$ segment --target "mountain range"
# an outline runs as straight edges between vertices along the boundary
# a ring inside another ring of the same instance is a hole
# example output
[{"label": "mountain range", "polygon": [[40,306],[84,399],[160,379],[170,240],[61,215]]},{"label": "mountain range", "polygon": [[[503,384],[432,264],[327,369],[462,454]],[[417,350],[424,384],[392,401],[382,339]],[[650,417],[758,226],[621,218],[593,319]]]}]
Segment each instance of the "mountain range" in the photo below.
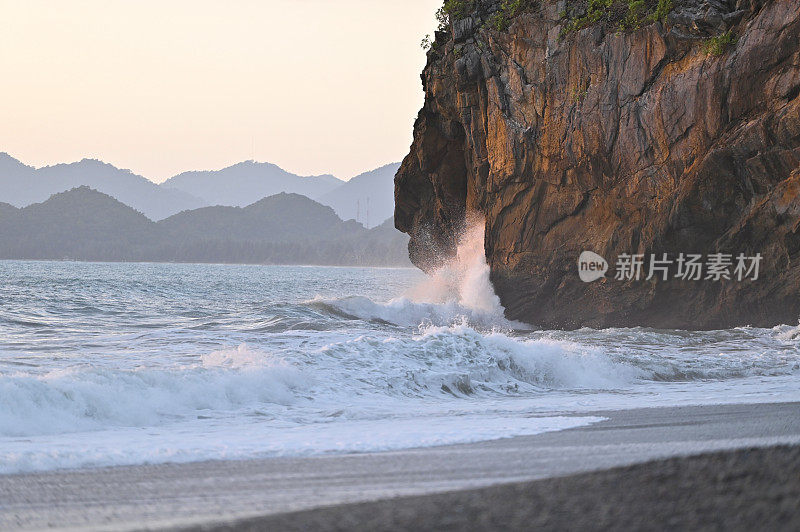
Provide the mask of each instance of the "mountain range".
[{"label": "mountain range", "polygon": [[52,195],[82,186],[87,186],[112,197],[140,212],[153,221],[162,220],[180,212],[206,206],[218,206],[245,207],[263,198],[284,192],[300,194],[332,207],[341,219],[356,219],[366,227],[374,227],[393,215],[393,177],[400,164],[391,164],[357,176],[346,182],[329,175],[303,177],[288,172],[273,164],[245,161],[220,170],[184,172],[169,179],[160,185],[134,173],[94,159],[84,159],[77,162],[36,168],[25,164],[5,153],[0,153],[0,201],[20,208],[46,200]]},{"label": "mountain range", "polygon": [[393,215],[394,207],[394,176],[399,168],[400,163],[392,163],[354,177],[348,181],[317,198],[319,202],[332,207],[340,218],[345,220],[354,219],[369,227],[381,222]]},{"label": "mountain range", "polygon": [[354,221],[342,221],[332,209],[302,195],[282,193],[264,198],[246,207],[214,206],[185,211],[157,222],[108,195],[84,186],[50,196],[48,200],[21,208],[0,202],[0,259],[64,259],[98,261],[148,261],[387,266],[410,265],[407,256],[407,237],[395,229],[391,219],[371,230]]},{"label": "mountain range", "polygon": [[217,171],[192,171],[179,174],[162,183],[162,188],[176,190],[201,198],[207,205],[247,206],[257,199],[284,192],[301,194],[313,199],[317,198],[345,183],[331,175],[302,177],[288,172],[273,164],[245,161]]},{"label": "mountain range", "polygon": [[203,200],[179,190],[166,189],[141,176],[94,159],[87,159],[67,164],[58,164],[37,169],[24,164],[5,153],[0,153],[0,201],[20,207],[47,200],[52,194],[65,191],[79,186],[88,186],[111,196],[143,213],[153,220],[161,219],[180,211],[199,207],[206,204]]}]

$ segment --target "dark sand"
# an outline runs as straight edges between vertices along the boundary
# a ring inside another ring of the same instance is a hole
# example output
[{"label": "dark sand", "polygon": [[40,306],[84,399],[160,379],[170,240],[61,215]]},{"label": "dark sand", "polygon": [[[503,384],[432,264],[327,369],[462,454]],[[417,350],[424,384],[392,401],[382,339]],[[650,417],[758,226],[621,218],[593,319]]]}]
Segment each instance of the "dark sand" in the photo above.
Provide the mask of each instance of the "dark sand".
[{"label": "dark sand", "polygon": [[714,453],[652,462],[597,472],[531,482],[500,485],[486,488],[339,506],[249,519],[223,525],[197,527],[192,530],[237,531],[281,530],[285,531],[484,530],[753,530],[800,531],[800,447],[783,446]]},{"label": "dark sand", "polygon": [[[509,519],[497,525],[567,524],[572,528],[609,523],[621,512],[643,525],[661,529],[673,519],[679,528],[683,513],[699,512],[707,505],[714,505],[708,519],[723,519],[729,513],[734,524],[749,522],[740,512],[768,507],[773,520],[787,503],[780,488],[795,489],[800,469],[796,454],[779,451],[751,454],[759,465],[745,475],[724,457],[638,468],[626,473],[601,473],[581,481],[553,480],[543,488],[507,484],[578,475],[675,457],[745,448],[800,444],[800,403],[769,403],[671,407],[595,412],[608,420],[558,432],[468,444],[372,453],[83,469],[0,476],[0,531],[35,528],[119,530],[201,526],[238,522],[292,512],[311,511],[291,517],[302,529],[320,516],[315,508],[391,499],[362,510],[364,519],[349,517],[352,505],[321,512],[340,512],[324,523],[330,527],[407,527],[447,528],[442,519],[454,518],[452,528],[495,523],[490,519]],[[747,504],[715,494],[727,485],[737,486],[741,475],[748,493],[727,495],[745,498]],[[436,495],[448,492],[502,486],[477,494]],[[396,498],[422,495],[411,504]],[[795,475],[792,482],[780,480],[777,474]],[[798,507],[796,491],[789,507]],[[682,497],[693,504],[683,509]],[[725,509],[718,517],[717,505]]]}]

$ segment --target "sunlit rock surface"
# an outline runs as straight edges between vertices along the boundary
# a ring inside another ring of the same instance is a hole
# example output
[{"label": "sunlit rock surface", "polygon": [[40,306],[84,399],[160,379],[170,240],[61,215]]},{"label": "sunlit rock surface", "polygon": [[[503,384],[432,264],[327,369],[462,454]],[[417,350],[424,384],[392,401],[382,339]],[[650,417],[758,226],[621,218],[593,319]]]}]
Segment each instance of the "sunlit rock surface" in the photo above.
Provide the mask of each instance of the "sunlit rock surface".
[{"label": "sunlit rock surface", "polygon": [[[422,76],[426,100],[415,124],[413,144],[396,177],[396,226],[412,236],[409,248],[413,263],[430,270],[452,253],[466,213],[476,211],[486,217],[485,247],[493,281],[509,318],[549,327],[645,326],[698,329],[797,322],[800,310],[800,4],[795,0],[676,0],[665,22],[644,22],[639,29],[622,31],[614,24],[602,21],[570,32],[561,31],[585,9],[585,3],[541,0],[500,31],[487,22],[500,2],[478,1],[468,19],[454,22],[454,31],[438,32]],[[668,254],[674,258],[680,253],[763,255],[758,281],[615,280],[614,261],[621,253]],[[583,250],[597,252],[613,266],[605,278],[586,284],[578,276],[576,260]],[[707,53],[709,39],[730,32],[736,41],[717,55]]]}]

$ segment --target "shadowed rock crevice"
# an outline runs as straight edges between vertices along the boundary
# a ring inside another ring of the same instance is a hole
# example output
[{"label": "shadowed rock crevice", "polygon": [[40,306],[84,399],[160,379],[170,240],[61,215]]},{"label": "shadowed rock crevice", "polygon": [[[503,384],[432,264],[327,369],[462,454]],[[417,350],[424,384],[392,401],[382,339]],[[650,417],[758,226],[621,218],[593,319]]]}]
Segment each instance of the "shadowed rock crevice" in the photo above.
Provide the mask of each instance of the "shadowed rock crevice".
[{"label": "shadowed rock crevice", "polygon": [[[426,99],[415,125],[413,144],[395,179],[396,226],[411,235],[410,257],[422,269],[430,269],[452,254],[466,213],[477,212],[486,218],[486,251],[494,284],[510,318],[548,327],[635,326],[702,328],[796,323],[800,314],[800,183],[800,4],[792,0],[675,0],[664,20],[642,19],[637,27],[621,29],[614,13],[582,28],[571,22],[585,16],[587,2],[535,1],[500,30],[489,24],[502,2],[476,1],[471,12],[437,34],[422,76]],[[719,253],[763,255],[758,281],[615,280],[614,261],[621,254]],[[576,259],[586,249],[606,257],[612,268],[606,278],[586,285],[577,276]],[[707,43],[727,34],[731,43],[713,48]]]}]

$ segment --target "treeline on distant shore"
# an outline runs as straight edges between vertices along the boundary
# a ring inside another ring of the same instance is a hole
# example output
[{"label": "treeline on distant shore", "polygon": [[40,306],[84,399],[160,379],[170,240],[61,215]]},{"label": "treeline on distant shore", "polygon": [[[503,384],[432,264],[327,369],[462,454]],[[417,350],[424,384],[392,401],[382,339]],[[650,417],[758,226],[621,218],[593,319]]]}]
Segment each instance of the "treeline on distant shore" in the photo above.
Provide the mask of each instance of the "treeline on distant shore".
[{"label": "treeline on distant shore", "polygon": [[111,197],[86,187],[80,187],[53,196],[45,202],[19,209],[7,204],[0,204],[0,259],[108,261],[196,262],[378,266],[408,266],[407,236],[396,230],[391,219],[372,229],[367,229],[354,221],[342,221],[332,209],[301,195],[284,193],[268,197],[246,207],[207,207],[181,212],[157,223]]}]

